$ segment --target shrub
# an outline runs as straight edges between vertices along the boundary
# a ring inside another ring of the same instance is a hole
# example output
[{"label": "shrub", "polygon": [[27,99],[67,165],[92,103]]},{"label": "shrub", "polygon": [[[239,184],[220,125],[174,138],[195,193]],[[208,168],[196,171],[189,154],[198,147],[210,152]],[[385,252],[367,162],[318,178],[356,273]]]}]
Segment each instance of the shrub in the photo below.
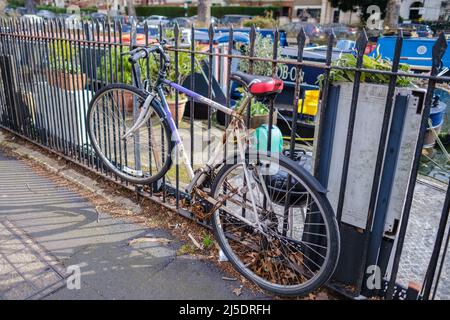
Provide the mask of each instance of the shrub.
[{"label": "shrub", "polygon": [[258,28],[272,28],[277,26],[277,22],[273,17],[273,12],[268,11],[265,16],[257,16],[252,19],[244,21],[243,26],[246,27],[250,27],[253,25]]},{"label": "shrub", "polygon": [[[363,57],[363,63],[362,67],[365,69],[390,71],[392,67],[391,62],[380,57],[373,58],[365,55]],[[330,82],[332,83],[341,81],[348,82],[354,82],[355,72],[350,70],[332,69],[330,73]],[[380,84],[388,84],[390,80],[390,76],[388,75],[376,73],[369,73],[363,72],[361,75],[361,82]],[[342,56],[333,62],[333,66],[355,68],[357,63],[356,57],[352,54],[342,54]],[[412,85],[412,78],[398,76],[396,85],[399,87],[408,87]],[[400,64],[399,69],[403,72],[410,72],[410,67],[405,64]],[[318,77],[318,82],[322,87],[324,76],[324,74]]]},{"label": "shrub", "polygon": [[81,67],[78,63],[77,59],[73,58],[77,56],[77,50],[76,46],[71,43],[67,40],[57,40],[49,44],[49,57],[50,67],[55,70],[65,72],[72,74],[76,74],[81,72]]},{"label": "shrub", "polygon": [[[281,8],[276,6],[256,7],[236,6],[211,6],[211,15],[218,18],[222,18],[224,15],[233,14],[239,14],[257,16],[264,16],[270,13],[274,17],[278,16],[280,12]],[[166,16],[170,18],[181,17],[185,15],[185,9],[180,6],[136,6],[136,12],[137,16],[141,16],[160,15]],[[192,16],[197,14],[197,7],[192,6],[188,8],[188,16]]]},{"label": "shrub", "polygon": [[[170,18],[181,17],[185,15],[185,9],[180,6],[136,6],[135,8],[137,16],[142,16],[146,17],[152,15],[159,15],[166,16]],[[197,15],[197,7],[188,7],[188,16]]]},{"label": "shrub", "polygon": [[9,7],[14,8],[21,7],[25,7],[25,0],[8,0],[7,2]]},{"label": "shrub", "polygon": [[[259,58],[273,58],[273,42],[271,36],[264,37],[259,33],[257,32],[255,42],[255,56]],[[272,62],[268,61],[253,61],[253,74],[264,76],[272,76]],[[241,59],[239,63],[239,70],[248,73],[249,71],[249,59]],[[242,46],[243,55],[249,55],[249,45]],[[282,49],[278,48],[278,55],[279,57]],[[280,63],[278,66],[280,67]]]},{"label": "shrub", "polygon": [[224,6],[222,7],[211,7],[211,15],[221,19],[225,15],[233,14],[237,14],[257,16],[265,16],[270,11],[274,17],[278,16],[282,7],[272,6],[259,7],[237,6]]},{"label": "shrub", "polygon": [[98,11],[98,8],[95,6],[87,6],[89,7],[81,8],[80,7],[80,11],[86,13],[93,13]]},{"label": "shrub", "polygon": [[52,12],[56,14],[59,14],[66,13],[66,8],[60,8],[55,6],[45,5],[37,5],[36,8],[38,10],[47,10]]}]

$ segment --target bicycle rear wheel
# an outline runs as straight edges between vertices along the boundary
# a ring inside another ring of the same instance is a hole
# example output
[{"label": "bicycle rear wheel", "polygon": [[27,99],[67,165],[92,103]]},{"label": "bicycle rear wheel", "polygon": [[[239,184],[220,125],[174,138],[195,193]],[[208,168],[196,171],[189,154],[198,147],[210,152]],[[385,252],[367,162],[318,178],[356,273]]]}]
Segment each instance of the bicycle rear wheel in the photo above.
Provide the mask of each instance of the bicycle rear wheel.
[{"label": "bicycle rear wheel", "polygon": [[171,131],[167,121],[158,105],[156,99],[152,103],[149,111],[152,115],[144,125],[127,138],[123,138],[125,133],[133,126],[149,93],[135,87],[122,84],[111,84],[98,91],[90,104],[87,117],[87,127],[91,143],[98,156],[107,168],[115,174],[128,182],[139,184],[148,184],[160,179],[170,167],[173,144],[171,140]]},{"label": "bicycle rear wheel", "polygon": [[[337,264],[339,253],[339,235],[334,213],[321,187],[313,177],[296,163],[285,157],[277,159],[260,155],[256,157],[250,156],[248,162],[237,160],[229,161],[219,171],[211,189],[211,195],[214,199],[226,201],[214,213],[212,223],[216,238],[228,259],[241,274],[264,289],[279,295],[305,295],[318,288],[330,278]],[[248,170],[251,183],[250,188],[245,178],[244,167]],[[253,191],[257,214],[253,209],[250,193]]]}]

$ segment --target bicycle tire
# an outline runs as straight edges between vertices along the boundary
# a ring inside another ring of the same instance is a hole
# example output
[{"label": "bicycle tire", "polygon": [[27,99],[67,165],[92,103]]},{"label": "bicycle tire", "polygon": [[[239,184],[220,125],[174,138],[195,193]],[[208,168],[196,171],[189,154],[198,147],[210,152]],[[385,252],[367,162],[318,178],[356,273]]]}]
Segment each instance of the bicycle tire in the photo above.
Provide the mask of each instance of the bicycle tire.
[{"label": "bicycle tire", "polygon": [[[212,225],[215,238],[223,252],[234,267],[245,277],[263,289],[277,295],[288,296],[299,296],[306,295],[320,287],[330,279],[337,265],[339,256],[340,246],[340,241],[338,225],[332,208],[328,200],[322,190],[317,190],[317,180],[306,171],[293,161],[283,156],[279,157],[279,165],[290,170],[302,179],[308,189],[316,198],[322,209],[324,221],[329,235],[330,248],[327,262],[319,276],[312,282],[305,285],[294,286],[290,287],[277,284],[271,283],[255,274],[254,272],[245,267],[245,265],[233,251],[221,226],[221,222],[219,216],[220,208],[213,213],[212,220]],[[217,189],[220,188],[221,182],[233,168],[237,166],[235,156],[232,162],[227,161],[221,168],[212,184],[211,191],[211,197],[218,198]]]},{"label": "bicycle tire", "polygon": [[99,100],[109,92],[120,90],[129,91],[141,97],[144,101],[148,97],[149,93],[133,86],[125,84],[110,84],[102,88],[98,91],[90,102],[86,119],[88,134],[93,148],[103,164],[107,167],[107,169],[126,181],[135,184],[141,184],[143,185],[152,183],[163,177],[171,167],[172,161],[171,154],[174,147],[174,142],[170,139],[172,133],[165,114],[158,99],[154,98],[151,104],[151,106],[155,111],[165,133],[168,138],[167,148],[167,158],[160,170],[150,176],[140,178],[131,176],[120,169],[102,152],[93,130],[93,125],[91,119],[93,115],[93,108]]}]

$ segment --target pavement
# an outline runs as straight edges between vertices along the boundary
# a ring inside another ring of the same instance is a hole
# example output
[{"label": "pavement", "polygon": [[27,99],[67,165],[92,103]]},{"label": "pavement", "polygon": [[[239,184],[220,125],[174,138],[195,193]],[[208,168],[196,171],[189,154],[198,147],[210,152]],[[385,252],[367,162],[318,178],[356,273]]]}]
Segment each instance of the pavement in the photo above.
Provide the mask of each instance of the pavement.
[{"label": "pavement", "polygon": [[[433,249],[445,198],[446,185],[440,183],[428,178],[421,178],[416,185],[412,205],[407,231],[405,236],[404,245],[400,262],[397,280],[400,283],[407,286],[409,282],[414,282],[420,284],[423,282]],[[450,300],[450,246],[446,254],[435,298],[441,300]],[[450,232],[450,228],[447,228],[446,235]]]},{"label": "pavement", "polygon": [[240,286],[239,281],[226,281],[221,278],[226,275],[213,264],[189,255],[176,255],[182,243],[172,238],[166,230],[150,229],[123,219],[110,217],[107,213],[97,212],[88,200],[36,173],[23,161],[6,156],[0,150],[0,299],[250,299],[265,298],[260,294],[255,294],[244,288],[239,297],[232,291]]},{"label": "pavement", "polygon": [[[231,299],[268,298],[262,294],[254,294],[244,288],[240,297],[234,295],[233,290],[240,287],[239,281],[223,281],[224,274],[212,263],[199,260],[189,255],[177,256],[176,252],[182,243],[172,238],[168,232],[160,229],[150,229],[123,219],[113,218],[105,212],[97,212],[89,201],[37,174],[22,161],[7,157],[0,151],[0,299]],[[434,244],[444,199],[446,186],[422,176],[416,186],[410,217],[398,274],[397,281],[405,286],[410,282],[422,283]],[[98,194],[107,199],[125,204],[135,212],[142,209],[128,198],[105,194],[96,182],[72,169],[62,166],[55,160],[25,146],[6,140],[0,130],[0,144],[14,149],[14,153],[46,167],[47,171],[57,174],[85,189]],[[436,295],[436,299],[450,299],[450,253],[448,251]],[[67,283],[73,284],[73,269],[79,267],[81,274],[80,289],[69,289]]]}]

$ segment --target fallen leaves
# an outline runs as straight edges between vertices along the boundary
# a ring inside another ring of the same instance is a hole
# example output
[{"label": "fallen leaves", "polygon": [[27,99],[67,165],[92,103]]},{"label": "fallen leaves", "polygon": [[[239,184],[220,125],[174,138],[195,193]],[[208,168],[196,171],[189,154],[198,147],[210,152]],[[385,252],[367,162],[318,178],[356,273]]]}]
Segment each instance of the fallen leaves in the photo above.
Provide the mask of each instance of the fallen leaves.
[{"label": "fallen leaves", "polygon": [[242,293],[242,284],[240,287],[236,288],[233,289],[232,292],[233,293],[237,296],[239,297]]}]

